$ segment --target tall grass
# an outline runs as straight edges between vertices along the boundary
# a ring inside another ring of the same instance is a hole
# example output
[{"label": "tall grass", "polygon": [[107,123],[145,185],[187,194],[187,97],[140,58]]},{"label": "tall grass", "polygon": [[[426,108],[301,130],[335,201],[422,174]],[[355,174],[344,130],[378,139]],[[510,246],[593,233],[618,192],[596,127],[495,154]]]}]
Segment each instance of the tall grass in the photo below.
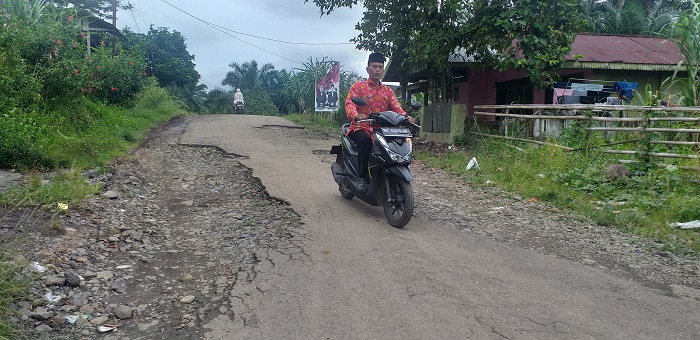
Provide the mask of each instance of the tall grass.
[{"label": "tall grass", "polygon": [[151,126],[161,123],[176,115],[184,113],[173,98],[169,96],[166,90],[156,86],[155,82],[151,82],[138,94],[133,107],[127,108],[83,99],[79,104],[60,108],[52,114],[41,117],[43,126],[45,126],[45,141],[42,148],[48,163],[57,168],[73,167],[82,169],[86,167],[102,165],[134,148]]},{"label": "tall grass", "polygon": [[308,129],[308,130],[326,135],[338,135],[340,130],[341,123],[334,122],[334,120],[332,116],[320,114],[291,114],[283,116],[286,118]]},{"label": "tall grass", "polygon": [[13,252],[2,249],[0,252],[0,339],[11,339],[18,335],[18,332],[8,320],[13,314],[12,304],[16,301],[28,296],[28,277],[23,275],[22,272],[26,272],[29,267],[28,262]]},{"label": "tall grass", "polygon": [[[486,139],[468,135],[460,137],[458,141],[462,146],[437,155],[424,151],[417,152],[417,156],[433,166],[441,168],[478,186],[496,185],[526,200],[540,201],[574,212],[582,218],[588,218],[601,225],[615,227],[626,232],[644,236],[664,244],[665,248],[677,252],[696,252],[700,250],[700,236],[696,231],[682,230],[669,225],[674,222],[685,222],[700,219],[700,184],[700,175],[693,172],[682,172],[674,168],[645,169],[640,172],[631,167],[629,176],[610,172],[616,165],[616,160],[601,152],[590,150],[584,153],[564,151],[558,148],[549,146],[536,146]],[[466,163],[475,156],[481,169],[465,171]]]}]

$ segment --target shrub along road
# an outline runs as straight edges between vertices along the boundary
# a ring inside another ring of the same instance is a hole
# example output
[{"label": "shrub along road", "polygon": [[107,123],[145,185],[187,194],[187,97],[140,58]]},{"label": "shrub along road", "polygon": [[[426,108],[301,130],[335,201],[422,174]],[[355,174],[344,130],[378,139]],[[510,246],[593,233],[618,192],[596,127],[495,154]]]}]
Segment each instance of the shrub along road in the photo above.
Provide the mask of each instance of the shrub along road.
[{"label": "shrub along road", "polygon": [[[59,337],[96,336],[100,326],[116,326],[118,333],[108,333],[107,338],[310,339],[526,338],[541,339],[700,339],[700,261],[694,256],[680,256],[660,251],[654,244],[582,221],[541,204],[511,198],[496,189],[476,189],[445,174],[414,162],[415,218],[402,230],[388,226],[379,207],[371,207],[356,199],[342,199],[329,171],[333,157],[327,152],[337,139],[316,136],[278,117],[223,115],[179,118],[157,130],[130,159],[116,164],[110,176],[94,177],[117,195],[87,200],[84,210],[65,216],[66,234],[60,237],[40,236],[42,264],[48,268],[34,292],[40,297],[48,289],[67,298],[48,307],[22,303],[23,323],[33,329],[32,336]],[[64,317],[81,316],[77,321]]]}]

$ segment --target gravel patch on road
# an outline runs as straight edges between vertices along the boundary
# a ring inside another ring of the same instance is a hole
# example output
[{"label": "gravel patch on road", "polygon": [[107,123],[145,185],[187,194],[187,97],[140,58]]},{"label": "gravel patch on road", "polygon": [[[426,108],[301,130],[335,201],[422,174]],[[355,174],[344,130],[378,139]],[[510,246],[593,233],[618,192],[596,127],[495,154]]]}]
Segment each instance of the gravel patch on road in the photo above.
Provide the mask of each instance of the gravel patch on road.
[{"label": "gravel patch on road", "polygon": [[[13,320],[27,331],[26,338],[66,339],[85,338],[128,339],[177,338],[201,338],[206,330],[202,326],[223,313],[247,325],[255,325],[256,319],[233,313],[241,307],[232,306],[231,292],[237,284],[254,282],[260,261],[272,266],[270,252],[300,261],[309,259],[302,246],[306,239],[299,217],[286,203],[269,196],[260,182],[238,161],[239,157],[213,147],[182,145],[177,140],[186,127],[187,118],[179,118],[153,131],[147,141],[127,159],[112,165],[112,172],[87,174],[90,179],[103,185],[104,195],[86,200],[81,208],[59,216],[62,233],[54,235],[56,219],[37,212],[33,228],[27,228],[26,214],[4,212],[6,218],[0,237],[21,234],[32,238],[28,259],[38,263],[43,272],[36,272],[36,283],[32,288],[33,300],[20,302],[16,307],[20,314]],[[683,295],[700,299],[700,260],[692,255],[679,256],[663,251],[652,242],[597,225],[544,204],[523,200],[494,188],[476,188],[446,173],[416,161],[412,166],[416,204],[415,218],[439,221],[443,227],[460,229],[465,232],[486,235],[498,241],[590,265],[662,290],[669,295]],[[307,130],[284,129],[285,138],[304,140],[311,138]],[[321,156],[326,162],[330,155]]]}]

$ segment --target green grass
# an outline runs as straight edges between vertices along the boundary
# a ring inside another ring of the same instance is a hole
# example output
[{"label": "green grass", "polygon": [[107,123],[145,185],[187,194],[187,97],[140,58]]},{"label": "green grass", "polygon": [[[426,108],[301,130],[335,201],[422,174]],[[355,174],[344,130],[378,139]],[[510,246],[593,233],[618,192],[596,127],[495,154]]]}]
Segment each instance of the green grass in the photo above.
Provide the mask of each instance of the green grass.
[{"label": "green grass", "polygon": [[115,158],[123,155],[138,145],[148,130],[153,126],[164,122],[176,115],[185,114],[168,94],[166,90],[155,86],[145,88],[137,97],[134,107],[126,108],[100,103],[85,101],[77,108],[66,108],[74,111],[69,114],[65,112],[56,112],[51,116],[58,117],[90,117],[83,119],[75,118],[57,125],[57,129],[50,129],[46,150],[51,160],[60,167],[71,167],[84,168],[104,164]]},{"label": "green grass", "polygon": [[[607,155],[594,151],[582,152],[566,152],[558,148],[469,137],[463,137],[457,141],[464,146],[438,155],[423,151],[416,151],[417,157],[435,167],[443,169],[475,185],[496,185],[505,190],[529,199],[545,202],[570,211],[604,226],[614,227],[628,233],[644,236],[662,244],[665,249],[679,253],[700,252],[700,235],[697,231],[680,229],[668,225],[674,222],[684,222],[700,219],[700,194],[699,175],[694,172],[684,172],[673,169],[652,169],[642,172],[631,168],[631,176],[614,179],[606,178],[606,168],[612,164],[616,164],[616,160]],[[465,171],[466,164],[473,157],[477,158],[480,170]]]},{"label": "green grass", "polygon": [[45,206],[49,209],[56,209],[58,203],[66,204],[70,206],[79,204],[85,197],[97,194],[101,188],[97,185],[92,185],[87,182],[80,172],[74,170],[60,171],[50,179],[44,180],[40,175],[36,174],[29,175],[22,186],[11,188],[4,193],[0,194],[0,202],[6,204],[12,204],[26,206]]},{"label": "green grass", "polygon": [[0,251],[0,339],[11,339],[17,336],[18,332],[8,320],[14,313],[11,307],[14,302],[28,296],[29,288],[28,277],[22,275],[22,272],[26,272],[29,267],[28,262],[18,255],[11,252],[4,251]]},{"label": "green grass", "polygon": [[333,122],[328,115],[316,114],[291,114],[283,116],[296,124],[303,126],[310,131],[326,135],[338,135],[340,130],[339,130],[342,123]]}]

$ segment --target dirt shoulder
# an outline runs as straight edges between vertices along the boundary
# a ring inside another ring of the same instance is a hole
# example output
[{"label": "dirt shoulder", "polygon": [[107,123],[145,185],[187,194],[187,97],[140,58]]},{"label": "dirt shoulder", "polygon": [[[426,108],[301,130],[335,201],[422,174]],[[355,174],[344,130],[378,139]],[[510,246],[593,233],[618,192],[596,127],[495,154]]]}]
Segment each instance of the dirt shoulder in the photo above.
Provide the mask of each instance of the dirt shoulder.
[{"label": "dirt shoulder", "polygon": [[[35,228],[25,229],[28,215],[18,214],[4,221],[1,236],[23,235],[32,240],[27,259],[39,262],[46,270],[38,274],[36,283],[32,288],[33,300],[16,305],[19,314],[13,321],[26,331],[26,338],[66,339],[85,338],[203,338],[211,321],[221,315],[232,315],[235,322],[231,327],[256,326],[256,315],[241,312],[233,292],[237,286],[255,281],[261,266],[274,266],[275,256],[302,261],[310,256],[301,244],[308,240],[299,215],[287,203],[270,196],[259,180],[241,162],[241,158],[215,147],[182,145],[179,138],[187,126],[187,119],[179,118],[154,130],[144,144],[126,159],[113,164],[108,174],[92,174],[91,180],[102,184],[105,192],[110,191],[117,197],[99,196],[86,200],[83,206],[60,217],[61,231],[59,236],[46,232],[57,228],[46,217],[30,219]],[[528,202],[494,188],[475,188],[443,172],[416,161],[412,166],[416,204],[415,215],[472,233],[487,236],[499,242],[582,263],[662,291],[669,295],[690,297],[700,301],[700,259],[692,256],[677,256],[661,250],[654,243],[594,224],[540,203]],[[303,130],[292,129],[283,132],[293,139],[315,138]],[[44,296],[49,292],[59,299],[50,303]],[[235,329],[217,329],[219,335]]]}]

